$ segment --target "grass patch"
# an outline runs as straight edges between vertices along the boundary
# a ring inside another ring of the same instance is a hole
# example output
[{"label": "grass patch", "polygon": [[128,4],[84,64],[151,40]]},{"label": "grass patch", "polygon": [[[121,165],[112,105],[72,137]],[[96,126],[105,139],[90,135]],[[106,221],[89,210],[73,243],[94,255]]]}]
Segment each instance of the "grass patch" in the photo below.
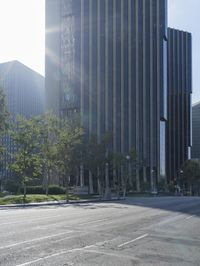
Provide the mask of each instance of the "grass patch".
[{"label": "grass patch", "polygon": [[[64,195],[48,195],[50,196],[42,195],[27,195],[26,198],[25,203],[34,203],[41,202],[56,201],[65,200],[66,198],[66,196]],[[23,204],[23,195],[16,195],[12,196],[8,196],[1,198],[0,199],[0,205],[17,204]],[[71,195],[69,195],[68,198],[70,200],[79,200],[80,198],[79,196]]]}]

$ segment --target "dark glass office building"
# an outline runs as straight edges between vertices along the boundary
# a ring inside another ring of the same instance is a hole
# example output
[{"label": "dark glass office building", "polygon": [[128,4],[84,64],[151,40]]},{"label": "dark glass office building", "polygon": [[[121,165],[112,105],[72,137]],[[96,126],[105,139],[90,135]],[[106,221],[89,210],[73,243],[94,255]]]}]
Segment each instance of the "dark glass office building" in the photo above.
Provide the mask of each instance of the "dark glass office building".
[{"label": "dark glass office building", "polygon": [[192,158],[195,159],[200,159],[200,101],[192,106]]},{"label": "dark glass office building", "polygon": [[167,172],[168,180],[173,180],[179,178],[182,165],[183,165],[184,161],[191,158],[191,147],[192,143],[191,124],[191,104],[192,82],[192,41],[191,34],[189,33],[173,29],[168,29],[168,110],[167,133]]},{"label": "dark glass office building", "polygon": [[167,118],[167,16],[167,1],[161,0],[52,0],[46,0],[46,103],[47,109],[52,109],[61,115],[67,115],[71,112],[79,110],[81,114],[83,126],[88,134],[95,133],[100,141],[105,132],[112,132],[113,138],[112,149],[116,152],[127,153],[132,147],[136,148],[139,159],[144,162],[144,166],[137,172],[136,187],[139,191],[141,181],[148,181],[152,188],[161,176],[165,177],[165,122]]},{"label": "dark glass office building", "polygon": [[[11,62],[0,63],[0,85],[3,89],[6,96],[6,101],[10,115],[11,120],[14,122],[18,114],[28,118],[32,116],[38,115],[44,112],[44,77],[39,74],[18,61],[9,61]],[[6,168],[11,161],[11,155],[16,148],[14,143],[13,143],[8,135],[7,135],[1,140],[6,147],[5,155],[3,165],[1,169],[0,176],[0,184],[2,179],[10,177],[10,169]]]}]

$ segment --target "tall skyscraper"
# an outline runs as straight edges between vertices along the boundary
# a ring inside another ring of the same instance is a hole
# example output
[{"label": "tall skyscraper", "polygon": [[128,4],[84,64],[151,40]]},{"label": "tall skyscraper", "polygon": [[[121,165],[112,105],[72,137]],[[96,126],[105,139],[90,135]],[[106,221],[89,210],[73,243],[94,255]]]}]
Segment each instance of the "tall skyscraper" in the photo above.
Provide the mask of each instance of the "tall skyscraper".
[{"label": "tall skyscraper", "polygon": [[18,61],[12,61],[0,64],[0,85],[3,89],[5,94],[9,113],[14,118],[19,114],[28,117],[40,114],[44,111],[44,77],[39,74]]},{"label": "tall skyscraper", "polygon": [[195,159],[200,159],[200,103],[198,102],[192,106],[192,158]]},{"label": "tall skyscraper", "polygon": [[160,153],[160,144],[165,146],[165,141],[160,140],[160,134],[165,135],[165,123],[167,116],[166,100],[167,90],[167,71],[166,67],[167,53],[167,1],[124,0],[46,0],[46,103],[47,109],[51,109],[64,116],[79,110],[82,118],[82,124],[88,134],[95,133],[100,141],[105,132],[111,132],[113,136],[112,150],[116,152],[121,152],[125,154],[133,147],[137,150],[138,158],[146,164],[137,172],[137,189],[139,190],[140,182],[149,182],[152,188],[160,177],[160,165],[162,166],[162,176],[165,176],[165,161],[160,163],[160,159],[165,160],[164,152]]},{"label": "tall skyscraper", "polygon": [[[22,115],[28,118],[32,116],[38,115],[44,112],[44,77],[39,74],[21,63],[17,61],[13,61],[0,64],[0,85],[3,89],[6,96],[6,100],[10,117],[14,122],[17,115]],[[10,137],[8,135],[3,138],[3,142],[6,147],[7,152],[5,153],[5,157],[4,166],[0,174],[0,180],[6,178],[10,177],[10,171],[6,168],[8,163],[11,161],[11,155],[15,149],[15,145],[11,141]]]},{"label": "tall skyscraper", "polygon": [[168,110],[167,133],[167,172],[168,180],[172,180],[180,178],[180,172],[184,162],[185,161],[191,158],[192,135],[191,132],[191,104],[192,82],[192,41],[191,34],[189,33],[173,29],[168,29]]}]

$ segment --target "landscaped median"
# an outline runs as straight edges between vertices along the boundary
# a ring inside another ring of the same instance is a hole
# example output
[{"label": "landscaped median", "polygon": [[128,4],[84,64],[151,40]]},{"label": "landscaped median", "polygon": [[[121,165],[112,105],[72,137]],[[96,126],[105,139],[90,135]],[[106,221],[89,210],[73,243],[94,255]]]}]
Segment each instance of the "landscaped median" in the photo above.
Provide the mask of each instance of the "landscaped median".
[{"label": "landscaped median", "polygon": [[[24,200],[24,196],[22,195],[13,195],[2,197],[0,197],[0,205],[21,204],[28,203],[51,202],[49,201],[56,201],[54,202],[62,201],[66,200],[66,195],[48,195],[50,196],[43,195],[39,195],[35,194],[37,195],[26,195],[25,202]],[[81,197],[74,195],[69,195],[68,198],[68,200],[79,200],[83,197],[79,198]]]}]

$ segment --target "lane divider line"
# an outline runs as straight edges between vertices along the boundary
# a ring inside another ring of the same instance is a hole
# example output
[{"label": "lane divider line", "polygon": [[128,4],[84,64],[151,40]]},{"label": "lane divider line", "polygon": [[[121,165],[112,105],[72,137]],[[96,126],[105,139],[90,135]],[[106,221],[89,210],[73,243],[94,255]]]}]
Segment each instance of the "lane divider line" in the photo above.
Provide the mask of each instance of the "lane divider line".
[{"label": "lane divider line", "polygon": [[190,219],[194,217],[196,215],[192,215],[188,217],[185,219]]},{"label": "lane divider line", "polygon": [[147,237],[149,234],[146,234],[142,235],[134,239],[127,242],[123,243],[117,246],[119,247],[119,248],[134,242],[143,238]]},{"label": "lane divider line", "polygon": [[39,241],[47,239],[52,238],[59,236],[68,234],[74,232],[72,231],[68,231],[66,232],[60,233],[53,235],[46,236],[42,237],[29,240],[16,243],[5,246],[0,247],[0,251],[2,249],[5,249],[13,247],[20,245],[26,244]]}]

